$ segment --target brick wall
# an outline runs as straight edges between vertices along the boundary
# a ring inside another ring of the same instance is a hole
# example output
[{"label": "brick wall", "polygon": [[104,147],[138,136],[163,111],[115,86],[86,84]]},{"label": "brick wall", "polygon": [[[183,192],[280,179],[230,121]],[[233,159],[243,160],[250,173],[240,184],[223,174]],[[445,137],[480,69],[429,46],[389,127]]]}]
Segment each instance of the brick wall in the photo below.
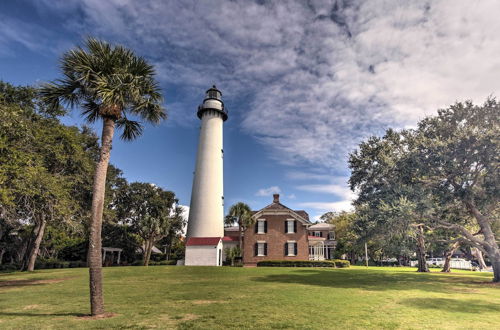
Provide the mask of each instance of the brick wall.
[{"label": "brick wall", "polygon": [[[254,225],[247,229],[244,234],[245,239],[244,258],[245,264],[253,264],[263,260],[308,260],[309,254],[307,236],[308,234],[306,228],[301,222],[297,220],[297,233],[285,233],[285,221],[293,218],[289,215],[279,215],[265,214],[257,219],[265,219],[267,222],[267,233],[263,234],[256,234]],[[297,256],[285,256],[284,246],[287,241],[296,241],[297,245]],[[265,241],[267,244],[267,256],[255,256],[255,243],[258,241]]]}]

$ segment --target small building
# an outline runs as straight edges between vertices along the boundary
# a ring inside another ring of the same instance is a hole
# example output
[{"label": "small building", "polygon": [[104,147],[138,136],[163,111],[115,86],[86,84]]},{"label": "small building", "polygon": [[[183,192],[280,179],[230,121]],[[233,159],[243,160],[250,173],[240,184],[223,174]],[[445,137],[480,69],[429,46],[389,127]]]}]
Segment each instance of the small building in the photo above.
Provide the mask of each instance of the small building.
[{"label": "small building", "polygon": [[[267,260],[317,260],[334,259],[333,253],[336,246],[334,225],[325,223],[313,224],[309,219],[309,215],[303,210],[293,210],[280,203],[279,194],[274,194],[272,203],[260,210],[253,213],[255,225],[245,230],[243,234],[244,244],[243,258],[245,265],[253,265],[260,261]],[[238,237],[239,233],[238,226],[225,227],[223,242],[224,249],[238,243]]]},{"label": "small building", "polygon": [[197,266],[221,266],[223,258],[222,253],[223,246],[222,245],[222,237],[191,237],[187,239],[185,255],[186,265]]}]

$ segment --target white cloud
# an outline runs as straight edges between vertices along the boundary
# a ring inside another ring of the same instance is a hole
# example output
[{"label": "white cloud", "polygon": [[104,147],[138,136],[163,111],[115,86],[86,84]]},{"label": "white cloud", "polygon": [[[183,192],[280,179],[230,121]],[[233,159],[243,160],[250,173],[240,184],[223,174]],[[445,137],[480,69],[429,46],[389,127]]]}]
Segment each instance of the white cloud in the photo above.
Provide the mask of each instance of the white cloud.
[{"label": "white cloud", "polygon": [[344,211],[352,211],[353,209],[353,205],[352,207],[351,201],[339,201],[337,202],[309,202],[299,203],[298,205],[302,207],[314,209],[326,212],[331,211],[337,212]]},{"label": "white cloud", "polygon": [[[144,52],[157,63],[160,78],[170,86],[176,86],[187,95],[199,96],[201,90],[215,81],[223,91],[228,103],[233,102],[232,112],[244,116],[241,126],[270,149],[277,160],[287,164],[313,165],[317,168],[344,168],[348,153],[361,139],[380,132],[388,126],[402,127],[414,125],[416,121],[457,100],[470,99],[480,102],[491,94],[499,94],[500,82],[497,76],[500,69],[500,41],[498,37],[500,2],[494,0],[418,1],[385,0],[377,1],[296,1],[255,3],[251,1],[188,1],[170,2],[119,0],[108,1],[76,0],[65,5],[60,1],[44,3],[56,10],[78,7],[85,16],[78,29],[119,40]],[[242,96],[246,103],[238,102]],[[182,108],[176,105],[173,111]]]},{"label": "white cloud", "polygon": [[272,196],[270,195],[278,193],[277,194],[281,193],[281,189],[277,186],[272,186],[268,188],[263,188],[258,190],[255,194],[257,196],[263,197],[268,196]]}]

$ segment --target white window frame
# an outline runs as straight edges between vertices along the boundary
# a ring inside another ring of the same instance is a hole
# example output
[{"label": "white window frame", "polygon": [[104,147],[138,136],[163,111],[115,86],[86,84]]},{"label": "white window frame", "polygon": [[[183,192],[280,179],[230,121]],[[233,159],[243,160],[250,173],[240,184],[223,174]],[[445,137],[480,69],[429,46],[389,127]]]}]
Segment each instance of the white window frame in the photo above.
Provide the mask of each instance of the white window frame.
[{"label": "white window frame", "polygon": [[264,241],[257,241],[257,256],[266,256],[265,253],[265,246],[266,242]]},{"label": "white window frame", "polygon": [[[294,226],[295,219],[288,219],[286,220],[287,222],[287,232],[285,233],[290,234],[294,234],[295,232],[294,233],[295,224]],[[291,232],[290,229],[290,225],[291,227]]]},{"label": "white window frame", "polygon": [[321,237],[320,234],[321,236],[321,232],[319,231],[314,231],[314,236],[317,237]]},{"label": "white window frame", "polygon": [[295,247],[296,241],[287,241],[287,256],[296,256],[295,251]]},{"label": "white window frame", "polygon": [[[263,219],[258,219],[257,222],[257,234],[265,234],[265,221],[267,220]],[[262,225],[262,229],[261,227]]]},{"label": "white window frame", "polygon": [[328,239],[331,240],[335,240],[335,233],[334,231],[330,231],[328,234]]}]

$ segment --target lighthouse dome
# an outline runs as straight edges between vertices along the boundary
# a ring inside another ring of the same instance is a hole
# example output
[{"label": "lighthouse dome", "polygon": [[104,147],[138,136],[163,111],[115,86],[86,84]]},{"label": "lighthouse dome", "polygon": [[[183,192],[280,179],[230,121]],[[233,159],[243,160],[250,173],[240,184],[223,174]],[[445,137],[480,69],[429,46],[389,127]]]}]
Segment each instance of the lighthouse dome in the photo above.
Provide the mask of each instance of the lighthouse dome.
[{"label": "lighthouse dome", "polygon": [[217,89],[214,84],[211,88],[206,91],[205,97],[202,106],[201,104],[198,108],[197,116],[201,119],[203,114],[204,113],[209,110],[214,110],[221,113],[224,121],[227,120],[228,116],[227,111],[224,106],[222,99],[222,95],[221,91]]}]

